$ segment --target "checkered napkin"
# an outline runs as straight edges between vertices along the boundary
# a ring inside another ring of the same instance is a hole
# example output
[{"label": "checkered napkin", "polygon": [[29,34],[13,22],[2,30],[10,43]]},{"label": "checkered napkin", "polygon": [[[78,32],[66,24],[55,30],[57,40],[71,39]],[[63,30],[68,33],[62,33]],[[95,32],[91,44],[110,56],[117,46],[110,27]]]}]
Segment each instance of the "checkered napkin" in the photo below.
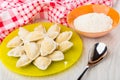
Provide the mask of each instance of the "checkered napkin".
[{"label": "checkered napkin", "polygon": [[0,44],[4,38],[11,32],[15,29],[19,27],[29,23],[34,22],[37,20],[42,19],[46,19],[50,21],[50,22],[54,22],[59,23],[65,25],[67,25],[66,19],[66,15],[73,9],[79,6],[89,4],[102,4],[110,6],[112,6],[112,0],[0,0]]}]

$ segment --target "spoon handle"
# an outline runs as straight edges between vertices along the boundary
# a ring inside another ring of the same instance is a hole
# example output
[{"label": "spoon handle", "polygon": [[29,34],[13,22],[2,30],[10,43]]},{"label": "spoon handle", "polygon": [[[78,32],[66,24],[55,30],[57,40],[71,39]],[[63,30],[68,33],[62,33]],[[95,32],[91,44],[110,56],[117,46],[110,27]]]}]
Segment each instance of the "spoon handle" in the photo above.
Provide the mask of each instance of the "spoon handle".
[{"label": "spoon handle", "polygon": [[84,70],[77,80],[81,80],[81,79],[85,73],[89,68],[89,66],[86,66]]}]

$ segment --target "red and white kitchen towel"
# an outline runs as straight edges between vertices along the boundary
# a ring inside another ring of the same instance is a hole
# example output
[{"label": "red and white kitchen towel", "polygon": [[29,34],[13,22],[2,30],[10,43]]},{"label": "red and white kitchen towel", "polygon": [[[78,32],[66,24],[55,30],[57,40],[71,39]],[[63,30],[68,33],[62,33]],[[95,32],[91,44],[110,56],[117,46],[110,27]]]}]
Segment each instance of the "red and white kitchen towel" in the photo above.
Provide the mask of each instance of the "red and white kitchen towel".
[{"label": "red and white kitchen towel", "polygon": [[66,16],[69,12],[70,11],[75,8],[82,5],[93,4],[103,4],[108,6],[112,6],[113,4],[113,0],[0,0],[0,44],[4,38],[11,32],[15,29],[19,27],[29,23],[34,22],[34,21],[42,18],[42,19],[46,19],[50,21],[50,22],[54,22],[59,23],[65,25],[67,25],[66,18]]}]

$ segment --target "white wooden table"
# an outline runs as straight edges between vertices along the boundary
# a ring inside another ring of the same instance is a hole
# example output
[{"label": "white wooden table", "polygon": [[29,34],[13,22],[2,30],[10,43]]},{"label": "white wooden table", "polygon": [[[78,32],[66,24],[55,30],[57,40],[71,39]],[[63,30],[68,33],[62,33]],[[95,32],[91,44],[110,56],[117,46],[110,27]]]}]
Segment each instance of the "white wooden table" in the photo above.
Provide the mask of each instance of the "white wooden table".
[{"label": "white wooden table", "polygon": [[[82,57],[78,60],[79,61],[67,70],[63,72],[57,74],[44,77],[28,77],[20,75],[17,74],[10,71],[0,62],[0,80],[77,80],[78,77],[82,72],[84,68],[87,63],[88,59],[88,55],[90,47],[95,43],[98,42],[103,42],[107,44],[108,48],[108,53],[109,53],[107,57],[99,64],[93,68],[89,70],[83,78],[83,80],[120,80],[120,25],[109,34],[103,37],[95,39],[85,38],[87,37],[81,37],[83,41],[84,47],[83,53]],[[120,0],[118,0],[117,4],[113,7],[119,12],[120,12]]]}]

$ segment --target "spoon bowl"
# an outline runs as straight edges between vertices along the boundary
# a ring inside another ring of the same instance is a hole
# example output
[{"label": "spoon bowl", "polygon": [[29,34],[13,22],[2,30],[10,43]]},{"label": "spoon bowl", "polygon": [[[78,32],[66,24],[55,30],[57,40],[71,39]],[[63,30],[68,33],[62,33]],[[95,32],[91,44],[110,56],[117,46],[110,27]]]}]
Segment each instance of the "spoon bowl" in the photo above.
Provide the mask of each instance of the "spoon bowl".
[{"label": "spoon bowl", "polygon": [[100,42],[98,43],[97,43],[94,45],[94,49],[92,51],[90,56],[89,54],[89,59],[88,64],[94,64],[99,62],[100,61],[106,56],[107,52],[107,47],[105,43]]}]

